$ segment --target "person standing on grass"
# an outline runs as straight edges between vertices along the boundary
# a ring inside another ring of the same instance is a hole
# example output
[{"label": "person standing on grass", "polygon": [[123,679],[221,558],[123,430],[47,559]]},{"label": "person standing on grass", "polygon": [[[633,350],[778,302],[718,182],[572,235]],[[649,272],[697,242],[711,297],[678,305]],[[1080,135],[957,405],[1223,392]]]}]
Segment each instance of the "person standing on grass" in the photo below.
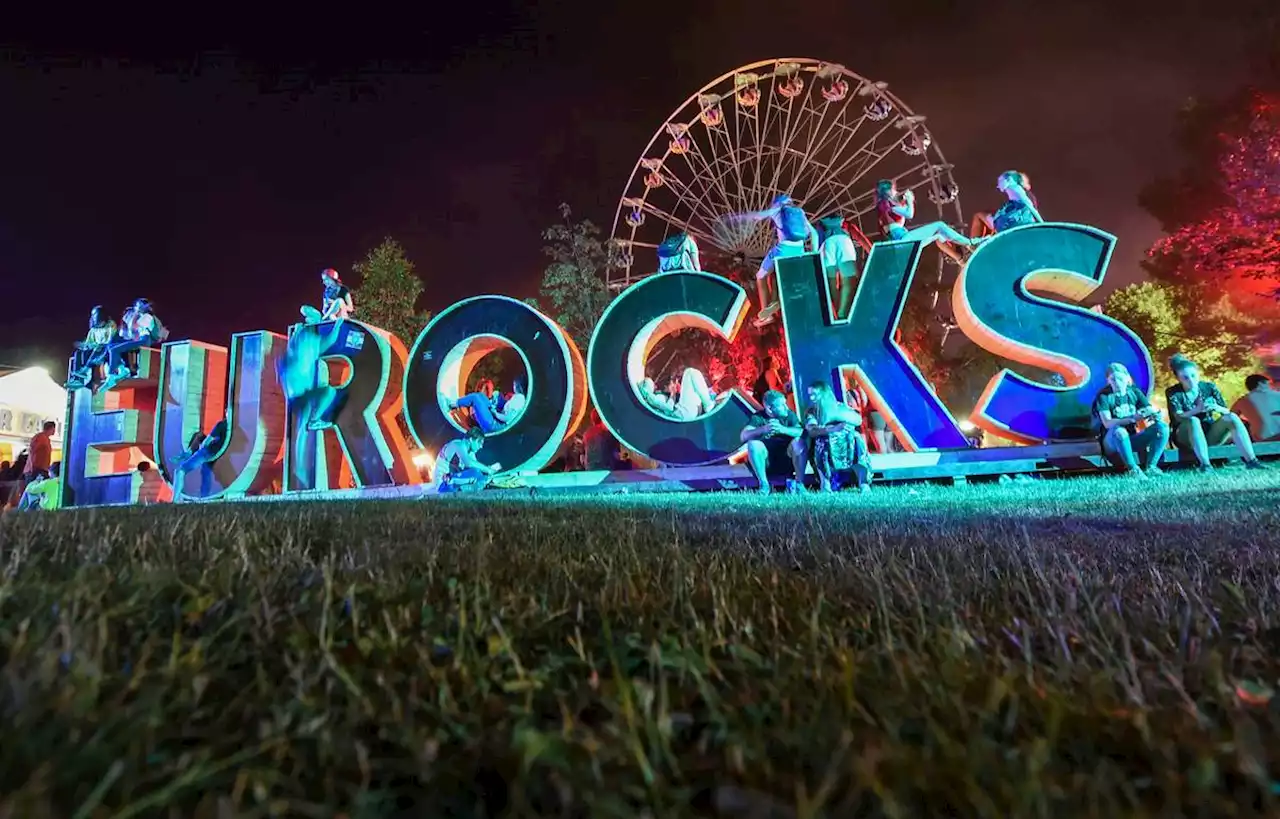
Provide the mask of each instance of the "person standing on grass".
[{"label": "person standing on grass", "polygon": [[1191,452],[1196,458],[1200,472],[1212,471],[1208,448],[1225,444],[1229,440],[1233,441],[1246,467],[1252,469],[1266,469],[1256,457],[1248,432],[1241,417],[1227,409],[1225,400],[1217,386],[1213,382],[1202,380],[1198,365],[1182,354],[1175,354],[1169,363],[1178,383],[1166,390],[1167,405],[1173,425],[1173,439],[1179,450]]},{"label": "person standing on grass", "polygon": [[28,455],[22,475],[22,491],[33,482],[47,478],[51,464],[52,452],[51,438],[56,428],[56,423],[52,421],[45,421],[40,432],[31,438],[27,448]]},{"label": "person standing on grass", "polygon": [[862,431],[862,418],[859,412],[837,399],[828,381],[819,379],[811,382],[806,391],[810,404],[805,416],[803,441],[806,451],[806,460],[812,463],[819,478],[820,491],[831,492],[838,488],[839,473],[851,473],[857,488],[864,492],[870,489],[871,473],[869,452]]},{"label": "person standing on grass", "polygon": [[476,456],[483,447],[485,436],[479,427],[472,427],[463,437],[455,439],[444,445],[437,455],[435,466],[440,493],[483,490],[496,474],[501,471],[501,464],[486,465],[480,462]]},{"label": "person standing on grass", "polygon": [[1245,383],[1247,393],[1234,403],[1231,410],[1241,417],[1248,426],[1253,441],[1259,442],[1270,441],[1280,441],[1280,393],[1273,389],[1270,381],[1266,375],[1254,374],[1247,377]]},{"label": "person standing on grass", "polygon": [[1107,384],[1095,398],[1092,409],[1103,453],[1108,459],[1125,469],[1130,476],[1141,477],[1145,473],[1151,475],[1161,475],[1159,464],[1169,440],[1170,429],[1148,398],[1133,382],[1132,376],[1124,365],[1112,362],[1107,369]]},{"label": "person standing on grass", "polygon": [[752,416],[740,435],[745,447],[748,467],[758,482],[761,495],[771,493],[770,477],[784,477],[803,480],[806,452],[804,443],[801,439],[804,431],[800,418],[787,404],[785,396],[780,391],[769,390],[763,396],[763,412]]}]

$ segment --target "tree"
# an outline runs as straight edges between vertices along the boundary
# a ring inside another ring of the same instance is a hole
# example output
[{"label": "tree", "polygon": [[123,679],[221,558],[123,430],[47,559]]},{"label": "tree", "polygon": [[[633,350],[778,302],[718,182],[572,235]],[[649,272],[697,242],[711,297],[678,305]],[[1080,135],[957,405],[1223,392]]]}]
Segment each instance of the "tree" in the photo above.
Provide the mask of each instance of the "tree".
[{"label": "tree", "polygon": [[1280,320],[1280,91],[1248,91],[1221,103],[1196,105],[1184,112],[1179,141],[1189,154],[1189,164],[1176,178],[1159,180],[1146,189],[1141,202],[1171,233],[1151,249],[1146,267],[1153,278],[1190,288],[1174,292],[1192,296],[1192,303],[1225,293],[1234,307],[1260,319]]},{"label": "tree", "polygon": [[407,257],[402,245],[388,236],[376,247],[370,250],[364,261],[355,264],[353,268],[361,283],[352,291],[358,319],[395,334],[408,348],[430,319],[429,311],[418,311],[416,305],[425,286],[414,272],[414,265]]},{"label": "tree", "polygon": [[[600,237],[600,229],[589,220],[573,223],[571,209],[566,203],[559,207],[562,222],[543,231],[543,239],[548,242],[543,251],[552,260],[544,272],[540,286],[540,296],[549,306],[548,313],[574,340],[584,354],[595,326],[612,297],[605,280],[606,271],[614,264],[613,248]],[[539,307],[538,301],[530,300],[532,306]]]},{"label": "tree", "polygon": [[1153,357],[1156,369],[1157,394],[1161,394],[1175,380],[1166,363],[1174,353],[1180,352],[1200,365],[1206,379],[1214,381],[1230,402],[1244,393],[1244,380],[1249,374],[1261,371],[1264,366],[1255,353],[1249,330],[1251,321],[1232,306],[1229,298],[1223,294],[1216,302],[1200,303],[1194,286],[1152,282],[1143,282],[1114,291],[1105,303],[1104,312],[1123,323],[1143,339]]}]

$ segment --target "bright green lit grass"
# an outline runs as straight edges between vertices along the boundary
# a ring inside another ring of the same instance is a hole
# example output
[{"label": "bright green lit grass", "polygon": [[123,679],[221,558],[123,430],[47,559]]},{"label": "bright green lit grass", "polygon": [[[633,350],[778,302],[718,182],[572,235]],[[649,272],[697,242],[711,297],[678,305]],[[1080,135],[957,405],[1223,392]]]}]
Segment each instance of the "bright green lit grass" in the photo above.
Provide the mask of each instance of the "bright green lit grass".
[{"label": "bright green lit grass", "polygon": [[0,524],[0,817],[257,816],[896,816],[1275,815],[1280,767],[1280,660],[1280,471],[1145,481],[1089,479],[982,487],[882,488],[867,496],[757,498],[746,493],[569,500],[443,499],[426,502],[257,504],[8,515]]}]

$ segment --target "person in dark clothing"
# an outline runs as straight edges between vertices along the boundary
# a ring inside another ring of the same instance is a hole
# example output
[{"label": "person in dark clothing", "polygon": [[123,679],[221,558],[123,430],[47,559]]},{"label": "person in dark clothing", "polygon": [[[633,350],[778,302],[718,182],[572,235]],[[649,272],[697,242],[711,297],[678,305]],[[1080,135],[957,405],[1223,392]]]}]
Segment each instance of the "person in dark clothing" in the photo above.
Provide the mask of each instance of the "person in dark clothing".
[{"label": "person in dark clothing", "polygon": [[198,497],[203,498],[209,496],[213,477],[211,464],[221,453],[226,443],[228,428],[226,420],[217,422],[207,436],[197,431],[190,440],[187,451],[181,455],[175,468],[173,482],[175,503],[182,502],[184,495],[183,489],[186,475],[191,471],[200,470],[201,476],[199,493]]},{"label": "person in dark clothing", "polygon": [[1107,386],[1100,391],[1093,404],[1095,423],[1104,455],[1127,471],[1130,476],[1140,477],[1144,474],[1161,475],[1159,463],[1167,446],[1170,430],[1157,409],[1151,405],[1146,395],[1134,385],[1132,377],[1124,365],[1112,362],[1107,371]]},{"label": "person in dark clothing", "polygon": [[806,450],[801,438],[804,430],[799,417],[788,407],[785,396],[779,391],[769,390],[763,396],[763,412],[752,416],[741,433],[741,439],[745,446],[748,466],[758,482],[760,492],[765,495],[771,492],[770,479],[774,477],[793,477],[803,481]]},{"label": "person in dark clothing", "polygon": [[1233,441],[1246,467],[1252,469],[1266,469],[1256,456],[1248,431],[1240,417],[1228,409],[1221,392],[1213,382],[1202,380],[1198,365],[1184,355],[1176,354],[1170,360],[1170,366],[1178,382],[1166,390],[1166,400],[1173,426],[1173,439],[1178,449],[1192,453],[1197,460],[1199,469],[1206,472],[1212,469],[1208,448]]}]

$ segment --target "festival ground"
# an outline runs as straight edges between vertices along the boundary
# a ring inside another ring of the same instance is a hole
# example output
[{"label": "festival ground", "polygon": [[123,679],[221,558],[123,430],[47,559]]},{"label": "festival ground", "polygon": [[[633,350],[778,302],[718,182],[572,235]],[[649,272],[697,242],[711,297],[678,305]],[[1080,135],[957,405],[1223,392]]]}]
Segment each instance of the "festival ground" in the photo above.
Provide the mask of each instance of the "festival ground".
[{"label": "festival ground", "polygon": [[758,498],[750,492],[536,499],[498,493],[426,503],[364,502],[131,506],[0,518],[0,655],[6,658],[0,698],[13,742],[0,743],[0,816],[91,816],[831,816],[1276,815],[1280,732],[1273,730],[1280,651],[1272,621],[1280,602],[1280,473],[1227,468],[1208,478],[1184,472],[1142,482],[1100,477],[983,486],[888,486],[871,494]]}]

